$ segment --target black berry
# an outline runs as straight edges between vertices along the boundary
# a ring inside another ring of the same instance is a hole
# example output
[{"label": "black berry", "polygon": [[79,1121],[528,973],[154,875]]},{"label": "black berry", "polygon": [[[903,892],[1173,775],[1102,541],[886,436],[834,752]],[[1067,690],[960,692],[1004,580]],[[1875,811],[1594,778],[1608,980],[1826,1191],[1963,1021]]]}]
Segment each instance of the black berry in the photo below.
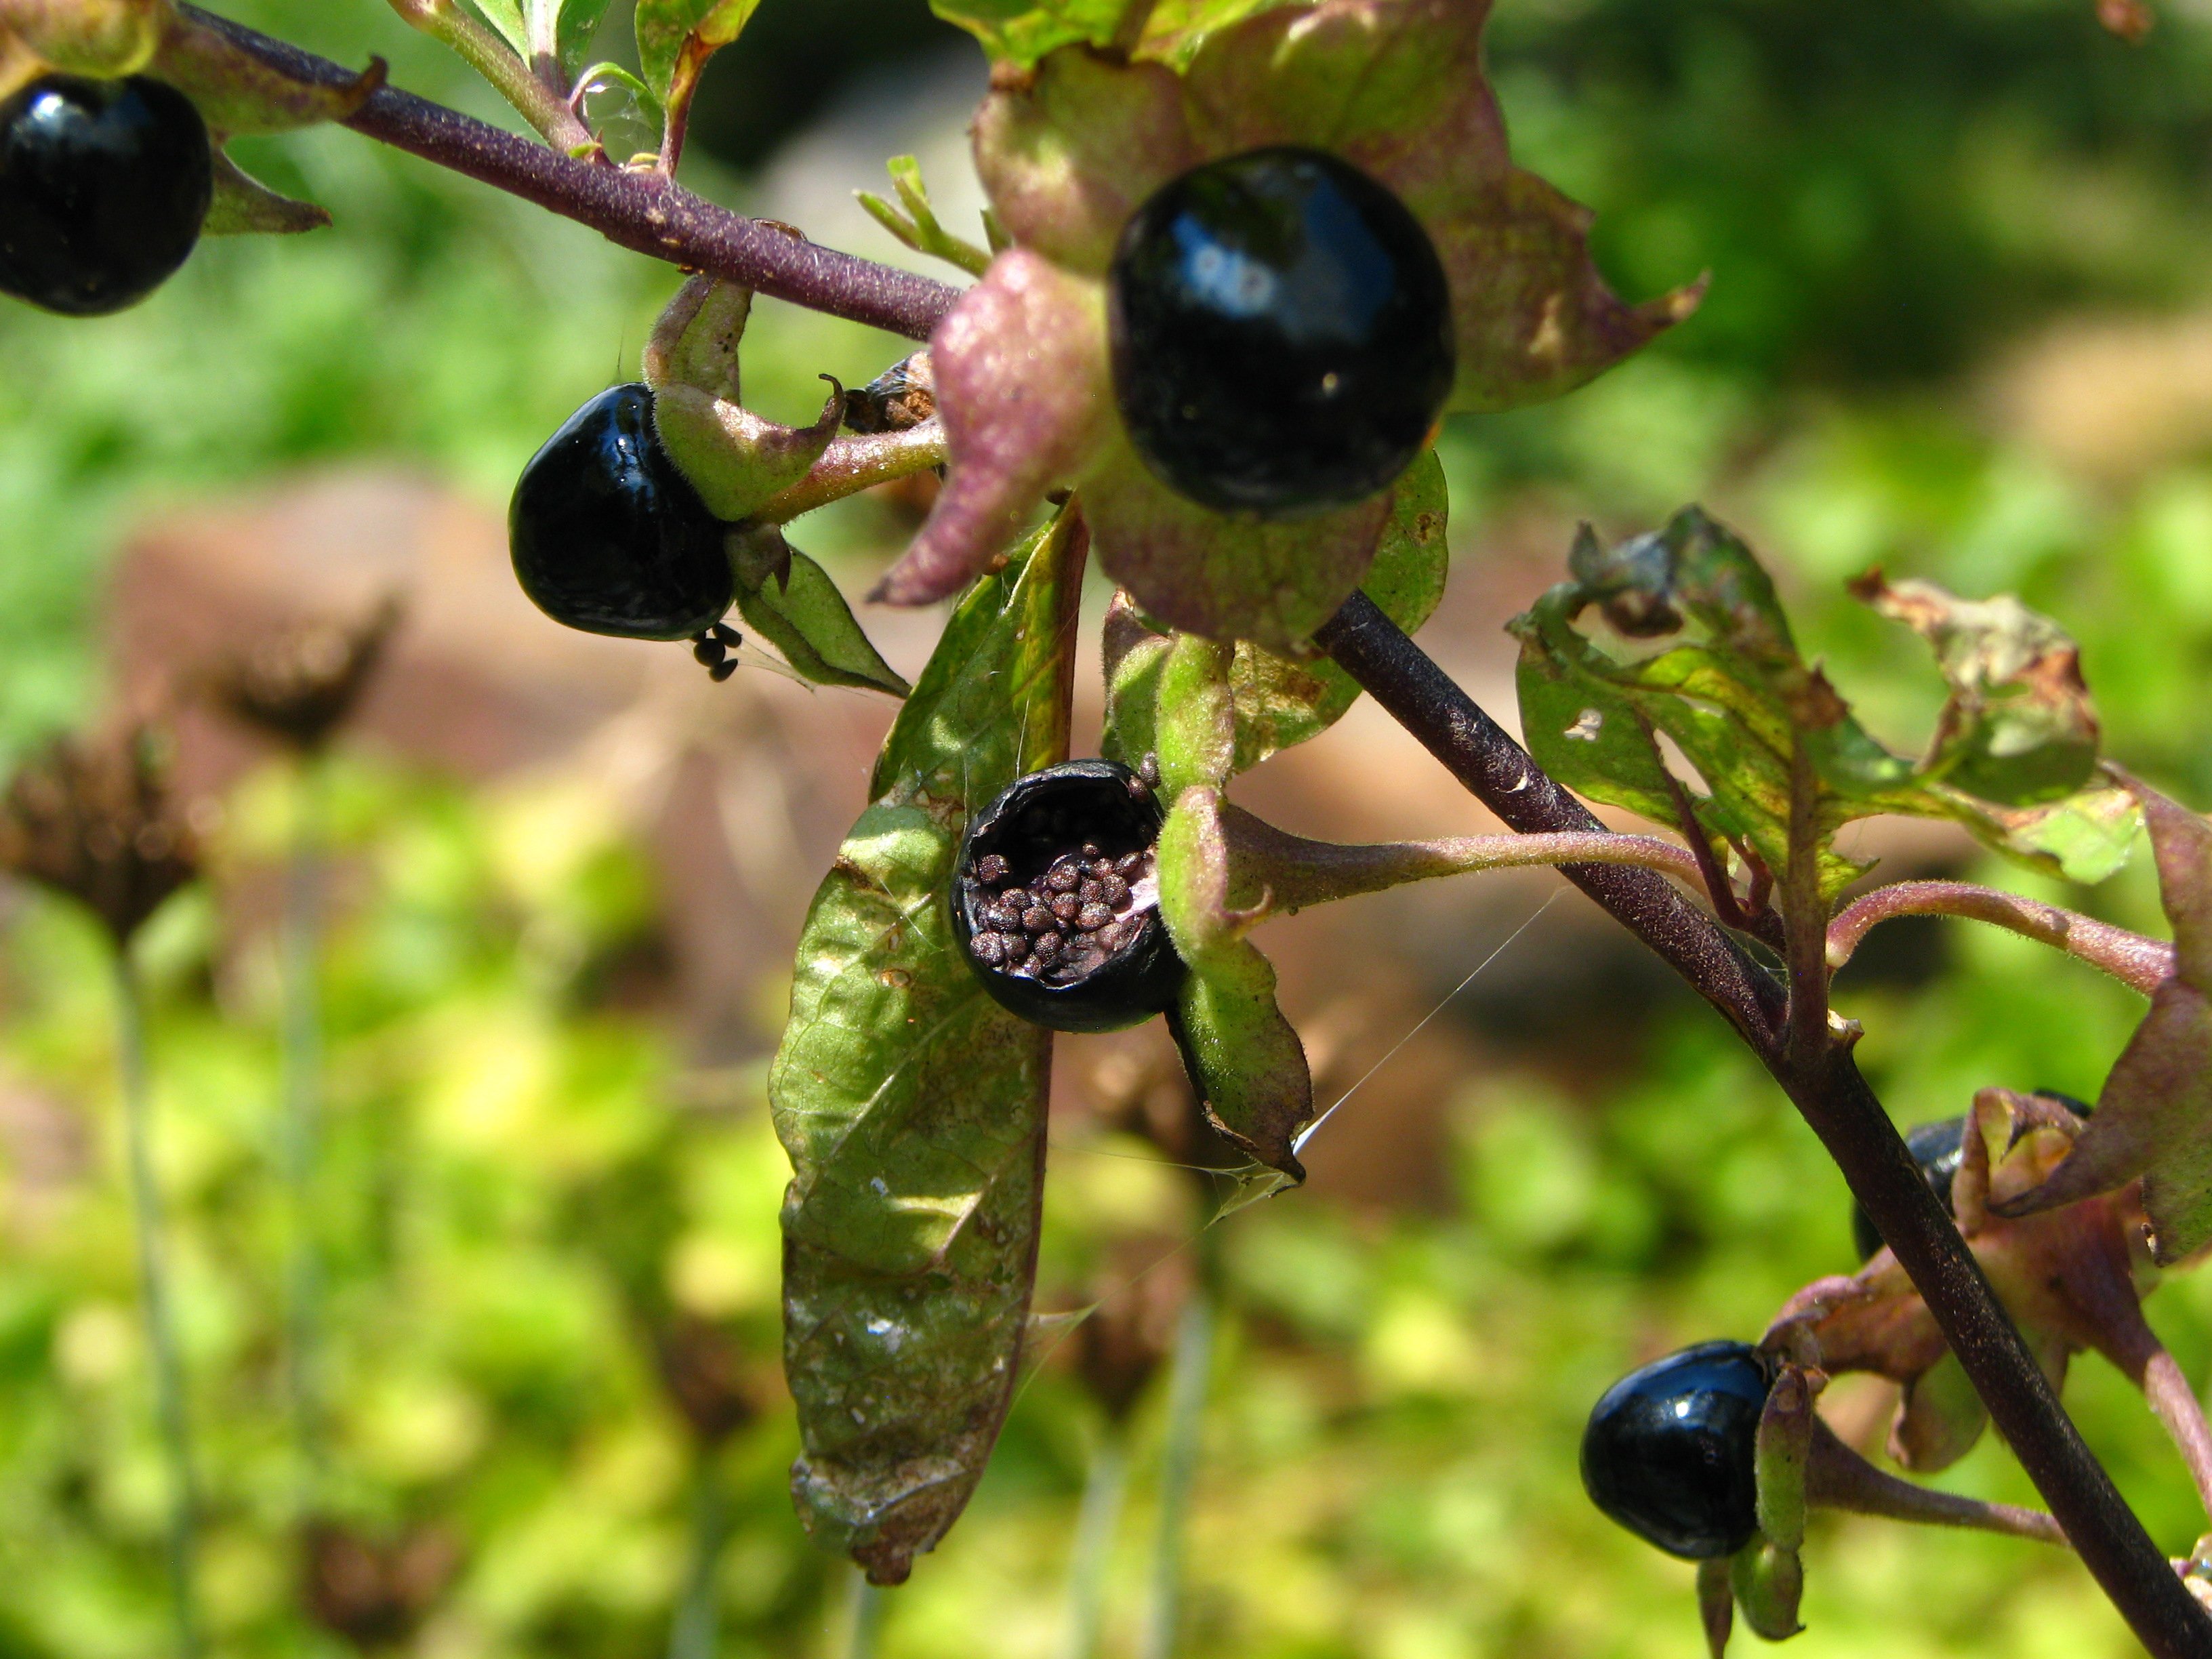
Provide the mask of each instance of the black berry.
[{"label": "black berry", "polygon": [[[1158,909],[1152,859],[1164,815],[1150,787],[1127,768],[1104,760],[1084,760],[1049,768],[1018,779],[973,818],[963,839],[950,895],[955,937],[973,973],[995,1000],[1026,1019],[1064,1031],[1105,1031],[1133,1024],[1171,1006],[1184,975]],[[1087,902],[1081,890],[1096,882],[1101,892]],[[1119,897],[1105,897],[1110,881]]]},{"label": "black berry", "polygon": [[[1918,1125],[1905,1133],[1905,1143],[1927,1182],[1948,1212],[1952,1211],[1954,1182],[1962,1163],[1966,1117],[1960,1116]],[[1883,1240],[1863,1206],[1854,1200],[1850,1217],[1853,1237],[1862,1263],[1869,1260],[1882,1247]],[[2055,1091],[2039,1090],[2033,1092],[2064,1105],[2078,1117],[2087,1118],[2094,1109],[2091,1104]]]},{"label": "black berry", "polygon": [[34,81],[0,104],[0,290],[64,315],[88,316],[117,313],[144,299],[184,264],[198,238],[212,196],[212,153],[207,127],[191,101],[171,86],[144,76],[105,81],[53,74]]},{"label": "black berry", "polygon": [[1109,315],[1115,384],[1120,409],[1138,452],[1164,483],[1208,508],[1282,517],[1357,501],[1390,483],[1423,448],[1452,384],[1455,356],[1447,278],[1426,233],[1395,196],[1358,169],[1327,152],[1287,147],[1261,149],[1205,164],[1162,187],[1134,214],[1121,237],[1109,274]]},{"label": "black berry", "polygon": [[1592,1412],[1581,1445],[1581,1472],[1586,1491],[1601,1511],[1663,1551],[1691,1560],[1732,1555],[1756,1534],[1755,1436],[1771,1381],[1767,1364],[1755,1350],[1740,1342],[1714,1341],[1692,1346],[1633,1371],[1607,1391]]},{"label": "black berry", "polygon": [[[1961,1116],[1918,1125],[1905,1133],[1905,1143],[1927,1183],[1948,1212],[1951,1210],[1954,1182],[1963,1159],[1963,1139],[1966,1120]],[[1862,1206],[1854,1200],[1851,1217],[1853,1238],[1862,1262],[1869,1260],[1883,1247],[1881,1236]]]},{"label": "black berry", "polygon": [[725,531],[666,453],[653,425],[653,392],[641,383],[611,387],[586,403],[544,446],[524,469],[509,507],[510,548],[515,574],[527,596],[553,619],[583,631],[642,639],[693,639],[718,622],[733,601],[733,578],[724,545]]}]

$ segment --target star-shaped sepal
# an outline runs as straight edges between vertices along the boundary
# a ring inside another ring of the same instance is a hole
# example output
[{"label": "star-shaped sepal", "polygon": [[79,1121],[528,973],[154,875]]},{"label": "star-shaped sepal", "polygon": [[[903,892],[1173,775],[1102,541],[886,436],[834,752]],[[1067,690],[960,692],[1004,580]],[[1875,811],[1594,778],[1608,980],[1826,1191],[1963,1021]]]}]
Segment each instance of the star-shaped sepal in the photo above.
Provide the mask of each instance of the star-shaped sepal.
[{"label": "star-shaped sepal", "polygon": [[934,513],[877,596],[909,605],[945,598],[989,564],[1054,486],[1080,489],[1101,564],[1158,622],[1218,640],[1245,639],[1293,654],[1360,582],[1390,512],[1389,488],[1350,505],[1289,520],[1206,510],[1167,488],[1136,453],[1118,416],[1108,341],[1106,283],[1116,242],[1132,214],[1160,187],[1206,161],[1281,144],[1333,152],[1392,191],[1428,234],[1449,282],[1455,369],[1448,408],[1497,410],[1562,394],[1619,361],[1694,308],[1701,284],[1633,307],[1612,294],[1589,256],[1589,213],[1509,160],[1503,121],[1480,67],[1484,6],[1459,0],[1325,0],[1261,13],[1208,37],[1183,70],[1068,46],[1027,70],[1001,64],[975,125],[977,164],[998,222],[1015,241],[946,318],[932,343],[952,469]]}]

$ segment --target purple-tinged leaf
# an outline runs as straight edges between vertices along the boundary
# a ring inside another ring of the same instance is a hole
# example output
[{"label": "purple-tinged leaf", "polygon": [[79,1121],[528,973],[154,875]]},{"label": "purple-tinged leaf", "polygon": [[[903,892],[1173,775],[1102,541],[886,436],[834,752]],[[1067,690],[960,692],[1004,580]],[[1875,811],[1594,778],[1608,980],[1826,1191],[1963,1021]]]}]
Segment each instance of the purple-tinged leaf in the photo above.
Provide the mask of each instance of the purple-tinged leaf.
[{"label": "purple-tinged leaf", "polygon": [[1354,506],[1294,520],[1267,521],[1212,513],[1174,493],[1153,476],[1117,432],[1101,460],[1082,482],[1083,498],[1094,529],[1100,562],[1149,616],[1169,626],[1224,641],[1248,640],[1272,651],[1294,655],[1310,653],[1310,636],[1356,589],[1373,560],[1393,499],[1387,491]]},{"label": "purple-tinged leaf", "polygon": [[[2041,1213],[2010,1216],[2014,1195],[2041,1190],[2051,1170],[2069,1168],[2089,1128],[2056,1097],[1994,1088],[1980,1091],[1962,1133],[1962,1158],[1951,1193],[1959,1230],[2055,1389],[2063,1384],[2072,1354],[2094,1349],[2140,1382],[2149,1339],[2130,1271],[2138,1251],[2143,1216],[2135,1188],[2098,1194]],[[1914,1287],[1890,1252],[1883,1249],[1855,1276],[1820,1280],[1790,1299],[1768,1332],[1765,1346],[1802,1355],[1831,1373],[1866,1370],[1898,1381],[1906,1392],[1891,1436],[1891,1454],[1906,1468],[1933,1471],[1953,1462],[1973,1444],[1988,1419],[1984,1408]]]},{"label": "purple-tinged leaf", "polygon": [[918,605],[948,597],[981,572],[1019,533],[1051,486],[1072,482],[1097,449],[1111,391],[1105,355],[1103,292],[1097,284],[1069,275],[1032,251],[1017,248],[1000,256],[940,324],[930,344],[939,415],[945,430],[951,466],[944,489],[915,542],[878,586],[874,597],[895,604]]},{"label": "purple-tinged leaf", "polygon": [[1147,197],[1201,159],[1188,131],[1180,79],[1161,64],[1119,64],[1085,52],[1056,52],[1029,75],[999,74],[975,121],[975,163],[997,216],[1009,236],[1071,270],[1094,276],[1105,272],[1123,225]]},{"label": "purple-tinged leaf", "polygon": [[1510,165],[1504,124],[1484,75],[1481,35],[1489,7],[1461,0],[1327,0],[1315,7],[1270,11],[1212,37],[1189,67],[1193,125],[1208,154],[1229,154],[1273,143],[1307,144],[1337,151],[1393,189],[1427,228],[1451,282],[1458,358],[1453,408],[1499,410],[1559,395],[1620,361],[1696,308],[1703,282],[1638,307],[1624,304],[1603,281],[1588,251],[1590,214],[1539,178]]},{"label": "purple-tinged leaf", "polygon": [[2154,1257],[2170,1265],[2212,1243],[2212,824],[2135,779],[2125,782],[2142,807],[2155,856],[2161,900],[2175,934],[2175,972],[2154,991],[2150,1009],[2106,1079],[2095,1114],[2054,1173],[2036,1188],[1998,1206],[2003,1214],[2028,1215],[2118,1188],[2140,1177]]}]

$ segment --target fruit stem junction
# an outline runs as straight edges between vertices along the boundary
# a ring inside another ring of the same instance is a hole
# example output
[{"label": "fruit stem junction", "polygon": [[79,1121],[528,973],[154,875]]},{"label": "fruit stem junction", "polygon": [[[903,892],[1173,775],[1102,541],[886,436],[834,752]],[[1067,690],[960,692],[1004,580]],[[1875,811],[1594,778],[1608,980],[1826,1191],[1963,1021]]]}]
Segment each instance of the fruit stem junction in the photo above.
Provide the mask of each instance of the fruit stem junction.
[{"label": "fruit stem junction", "polygon": [[[1568,865],[1561,872],[1670,964],[1734,1025],[1800,1109],[1912,1281],[2024,1468],[2096,1580],[2154,1659],[2212,1659],[2212,1623],[2181,1582],[2079,1434],[1846,1048],[1832,1042],[1801,1059],[1785,1048],[1786,1000],[1771,975],[1654,870]],[[1601,825],[1364,595],[1356,592],[1316,635],[1316,642],[1510,828],[1523,834],[1598,830]]]}]

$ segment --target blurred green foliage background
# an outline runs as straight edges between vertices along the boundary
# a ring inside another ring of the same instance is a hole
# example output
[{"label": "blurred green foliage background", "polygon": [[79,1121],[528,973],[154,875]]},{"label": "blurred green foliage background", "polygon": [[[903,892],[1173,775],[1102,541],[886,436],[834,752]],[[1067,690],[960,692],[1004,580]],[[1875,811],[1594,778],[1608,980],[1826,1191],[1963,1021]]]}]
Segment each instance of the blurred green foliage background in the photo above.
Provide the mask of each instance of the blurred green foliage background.
[{"label": "blurred green foliage background", "polygon": [[[1598,210],[1601,257],[1632,295],[1715,272],[1705,308],[1650,352],[1564,403],[1449,431],[1455,547],[1473,562],[1498,526],[1581,514],[1623,532],[1701,497],[1762,543],[1838,678],[1893,738],[1921,730],[1937,690],[1915,650],[1839,599],[1840,578],[1871,564],[2029,599],[2078,633],[2116,754],[2203,806],[2212,795],[2212,27],[2176,6],[2141,48],[2100,32],[2087,0],[1936,0],[1906,11],[1778,0],[1501,0],[1492,59],[1521,158]],[[799,1535],[782,1486],[795,1437],[775,1377],[779,1154],[752,1065],[702,1073],[661,1029],[591,997],[586,969],[656,901],[650,869],[605,816],[341,755],[321,783],[339,848],[364,874],[325,961],[329,1146],[318,1177],[335,1446],[319,1509],[348,1538],[424,1565],[397,1645],[429,1656],[635,1656],[665,1648],[705,1496],[727,1534],[713,1573],[724,1655],[828,1657],[845,1641],[847,1576]],[[1296,1195],[1238,1212],[1212,1231],[1224,1301],[1189,1533],[1184,1654],[1279,1659],[1693,1655],[1690,1572],[1612,1528],[1581,1498],[1572,1458],[1589,1402],[1636,1358],[1714,1334],[1750,1337],[1797,1284],[1850,1266],[1843,1187],[1787,1106],[1701,1010],[1668,1004],[1613,1081],[1571,1093],[1533,1066],[1461,1081],[1446,1209],[1357,1213]],[[495,507],[535,444],[639,344],[672,276],[518,204],[332,130],[254,148],[264,174],[335,210],[336,228],[293,243],[214,243],[144,308],[94,325],[0,309],[0,742],[11,754],[100,708],[102,569],[125,526],[150,512],[333,459],[399,459]],[[0,1655],[136,1659],[163,1646],[161,1489],[120,1173],[108,984],[92,927],[58,901],[15,893],[0,919]],[[196,890],[144,936],[173,1260],[210,1492],[206,1588],[216,1651],[245,1656],[349,1651],[313,1609],[283,1403],[276,953],[228,963],[218,900]],[[1925,972],[1844,981],[1871,1073],[1901,1120],[1950,1115],[1990,1080],[2092,1094],[2136,1015],[2127,994],[2007,938],[1962,931]],[[1074,1520],[1088,1466],[1112,1431],[1060,1355],[1024,1389],[971,1515],[889,1605],[881,1650],[896,1659],[1060,1653]],[[1803,1654],[2118,1656],[2131,1647],[2079,1569],[2031,1545],[1824,1522],[1810,1543]],[[769,0],[702,121],[701,186],[729,199],[837,74],[944,45],[917,3]],[[1047,1279],[1077,1285],[1121,1233],[1190,1245],[1189,1194],[1138,1141],[1104,1138],[1056,1150]],[[383,52],[401,83],[489,115],[489,94],[372,0],[228,0],[227,13],[350,61]],[[2116,1376],[2082,1362],[2069,1401],[2164,1546],[2180,1553],[2205,1524],[2156,1427]],[[863,331],[765,306],[748,343],[750,394],[775,413],[805,410],[823,368],[860,380],[897,352]],[[1111,1558],[1108,1651],[1134,1654],[1146,1610],[1164,1389],[1155,1380],[1127,1425],[1133,1486]],[[216,849],[225,869],[277,858],[298,781],[274,763],[243,786]],[[2151,1312],[2191,1376],[2212,1375],[2212,1280],[2163,1289]],[[2154,927],[2155,899],[2140,869],[2069,902]],[[2001,1449],[1985,1443],[1948,1481],[1990,1497],[2031,1498]],[[669,1383],[706,1367],[732,1431],[702,1437]]]}]

